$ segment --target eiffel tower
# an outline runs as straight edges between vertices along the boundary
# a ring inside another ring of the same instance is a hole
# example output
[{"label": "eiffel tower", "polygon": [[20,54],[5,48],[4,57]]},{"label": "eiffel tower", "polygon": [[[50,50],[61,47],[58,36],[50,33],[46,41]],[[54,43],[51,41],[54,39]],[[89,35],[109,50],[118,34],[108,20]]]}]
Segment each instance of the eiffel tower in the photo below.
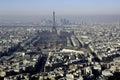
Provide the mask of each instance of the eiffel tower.
[{"label": "eiffel tower", "polygon": [[57,31],[55,21],[55,12],[53,10],[53,23],[52,32],[53,34],[57,34]]}]

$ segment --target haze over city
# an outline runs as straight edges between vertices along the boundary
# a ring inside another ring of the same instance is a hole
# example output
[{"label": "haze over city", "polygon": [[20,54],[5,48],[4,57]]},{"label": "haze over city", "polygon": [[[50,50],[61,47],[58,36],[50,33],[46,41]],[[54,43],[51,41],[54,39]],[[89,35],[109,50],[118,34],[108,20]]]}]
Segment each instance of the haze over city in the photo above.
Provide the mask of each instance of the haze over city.
[{"label": "haze over city", "polygon": [[120,9],[119,0],[1,0],[0,3],[0,80],[119,80],[120,78],[120,20]]},{"label": "haze over city", "polygon": [[11,22],[15,23],[16,21],[23,22],[35,22],[33,21],[39,22],[41,18],[42,19],[47,18],[51,18],[51,12],[54,11],[57,13],[57,19],[66,18],[72,20],[77,20],[75,21],[82,20],[88,20],[88,22],[92,20],[94,21],[92,22],[104,22],[102,21],[110,22],[114,22],[119,21],[120,13],[120,4],[119,6],[120,1],[118,0],[1,0],[0,3],[0,22]]}]

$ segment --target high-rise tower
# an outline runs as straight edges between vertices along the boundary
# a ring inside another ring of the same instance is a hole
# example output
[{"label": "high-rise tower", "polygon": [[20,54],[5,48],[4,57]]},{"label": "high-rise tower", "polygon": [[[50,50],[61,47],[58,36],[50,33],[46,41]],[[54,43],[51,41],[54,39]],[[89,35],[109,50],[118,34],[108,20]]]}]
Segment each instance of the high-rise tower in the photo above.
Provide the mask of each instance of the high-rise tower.
[{"label": "high-rise tower", "polygon": [[52,33],[57,34],[57,31],[55,21],[55,12],[53,10],[53,22]]}]

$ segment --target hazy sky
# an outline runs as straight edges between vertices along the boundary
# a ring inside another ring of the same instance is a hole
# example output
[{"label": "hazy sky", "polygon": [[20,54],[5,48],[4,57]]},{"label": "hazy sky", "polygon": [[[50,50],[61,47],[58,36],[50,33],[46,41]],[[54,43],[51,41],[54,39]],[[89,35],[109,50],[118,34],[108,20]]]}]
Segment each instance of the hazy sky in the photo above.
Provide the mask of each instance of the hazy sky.
[{"label": "hazy sky", "polygon": [[112,15],[117,15],[115,14],[119,15],[120,13],[120,0],[0,0],[0,15],[48,15],[52,13],[52,11],[54,11],[58,14],[56,15],[93,15],[100,14],[105,15],[103,14]]}]

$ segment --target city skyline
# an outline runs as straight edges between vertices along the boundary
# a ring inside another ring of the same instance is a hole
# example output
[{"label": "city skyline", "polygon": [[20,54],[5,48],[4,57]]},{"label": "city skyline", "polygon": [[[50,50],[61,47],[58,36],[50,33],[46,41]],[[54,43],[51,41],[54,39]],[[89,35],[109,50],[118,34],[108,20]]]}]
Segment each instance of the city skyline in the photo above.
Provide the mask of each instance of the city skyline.
[{"label": "city skyline", "polygon": [[58,15],[119,15],[120,13],[120,4],[119,6],[120,1],[114,0],[88,0],[90,1],[86,0],[18,0],[20,1],[12,0],[1,0],[0,3],[0,16],[6,16],[10,15],[14,16],[19,15],[28,15],[32,16],[39,15],[48,15],[53,11],[57,12]]},{"label": "city skyline", "polygon": [[72,0],[43,0],[14,0],[1,0],[0,5],[0,80],[119,80],[120,78],[120,20],[120,12],[119,7],[120,9],[119,3],[120,1],[106,0],[105,1],[101,0]]}]

